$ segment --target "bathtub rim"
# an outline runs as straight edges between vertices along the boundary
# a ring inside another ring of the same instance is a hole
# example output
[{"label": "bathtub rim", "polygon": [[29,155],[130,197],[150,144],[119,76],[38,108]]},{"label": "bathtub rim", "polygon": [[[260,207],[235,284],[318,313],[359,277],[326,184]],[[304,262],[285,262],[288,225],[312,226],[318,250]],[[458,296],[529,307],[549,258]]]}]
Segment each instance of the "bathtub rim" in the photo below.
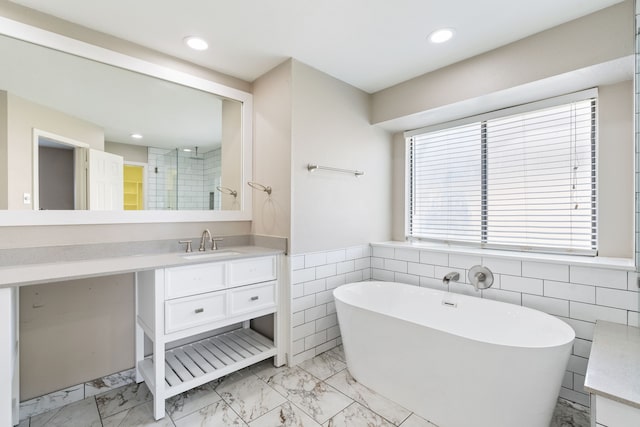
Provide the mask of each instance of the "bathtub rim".
[{"label": "bathtub rim", "polygon": [[[509,348],[536,349],[554,348],[572,345],[576,337],[575,330],[568,324],[559,318],[539,310],[533,308],[490,299],[480,298],[431,288],[421,287],[400,282],[380,281],[373,280],[369,281],[352,282],[341,285],[334,289],[332,293],[334,297],[336,304],[339,302],[353,308],[361,310],[375,313],[379,315],[397,319],[423,327],[429,328],[439,332],[453,335],[458,337],[476,342]],[[489,340],[462,334],[449,330],[437,328],[433,326],[419,322],[403,316],[395,316],[388,313],[376,311],[361,305],[353,304],[347,301],[339,295],[350,288],[360,286],[366,286],[370,284],[381,284],[395,286],[401,286],[411,289],[415,288],[424,290],[424,292],[434,292],[444,296],[449,294],[456,298],[475,300],[480,299],[489,304],[508,305],[524,312],[533,312],[535,316],[541,316],[555,325],[558,325],[559,333],[566,338],[558,340],[562,342],[550,344],[542,345],[513,344],[506,342],[498,342],[493,340]]]}]

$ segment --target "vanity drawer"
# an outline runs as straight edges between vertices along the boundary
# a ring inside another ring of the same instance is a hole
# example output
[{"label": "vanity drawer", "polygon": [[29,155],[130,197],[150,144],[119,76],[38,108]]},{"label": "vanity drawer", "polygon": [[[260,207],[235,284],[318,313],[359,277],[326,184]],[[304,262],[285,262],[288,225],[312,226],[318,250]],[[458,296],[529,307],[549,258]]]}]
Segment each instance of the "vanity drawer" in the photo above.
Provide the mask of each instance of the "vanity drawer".
[{"label": "vanity drawer", "polygon": [[172,300],[165,302],[165,333],[171,333],[192,327],[218,321],[225,318],[227,314],[227,292],[216,292],[206,295],[200,295]]},{"label": "vanity drawer", "polygon": [[225,287],[225,263],[208,263],[179,267],[167,268],[165,271],[165,279],[166,283],[165,290],[165,299],[171,299],[204,293],[222,289]]},{"label": "vanity drawer", "polygon": [[270,308],[276,306],[276,286],[275,282],[251,286],[247,286],[229,291],[230,297],[230,315],[234,316],[237,315]]},{"label": "vanity drawer", "polygon": [[229,269],[228,282],[230,287],[275,280],[276,276],[276,268],[275,257],[269,257],[251,258],[238,260],[230,262],[228,267]]}]

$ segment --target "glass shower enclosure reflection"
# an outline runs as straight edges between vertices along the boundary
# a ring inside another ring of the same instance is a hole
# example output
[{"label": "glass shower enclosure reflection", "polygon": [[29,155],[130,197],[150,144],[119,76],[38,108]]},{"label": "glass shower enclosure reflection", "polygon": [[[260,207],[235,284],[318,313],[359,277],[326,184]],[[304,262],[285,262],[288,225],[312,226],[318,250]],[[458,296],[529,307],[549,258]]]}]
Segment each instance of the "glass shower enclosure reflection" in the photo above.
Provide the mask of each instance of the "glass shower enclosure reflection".
[{"label": "glass shower enclosure reflection", "polygon": [[149,161],[148,178],[149,196],[148,203],[149,209],[166,210],[221,210],[220,194],[216,191],[216,187],[220,185],[221,175],[221,149],[217,148],[203,153],[193,149],[166,149],[149,147],[148,151]]}]

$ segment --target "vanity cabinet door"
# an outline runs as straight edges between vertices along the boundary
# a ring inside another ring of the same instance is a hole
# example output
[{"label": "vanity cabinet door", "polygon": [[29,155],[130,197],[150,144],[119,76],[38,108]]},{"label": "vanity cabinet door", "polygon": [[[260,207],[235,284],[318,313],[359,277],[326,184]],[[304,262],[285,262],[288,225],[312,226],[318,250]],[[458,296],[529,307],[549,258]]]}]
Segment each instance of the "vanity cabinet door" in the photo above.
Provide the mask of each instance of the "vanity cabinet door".
[{"label": "vanity cabinet door", "polygon": [[228,283],[229,287],[239,286],[253,283],[257,283],[269,281],[276,279],[276,270],[275,257],[262,257],[260,258],[248,258],[229,262],[229,268]]},{"label": "vanity cabinet door", "polygon": [[165,270],[166,274],[165,299],[171,299],[200,294],[225,288],[225,263],[209,263],[169,268]]}]

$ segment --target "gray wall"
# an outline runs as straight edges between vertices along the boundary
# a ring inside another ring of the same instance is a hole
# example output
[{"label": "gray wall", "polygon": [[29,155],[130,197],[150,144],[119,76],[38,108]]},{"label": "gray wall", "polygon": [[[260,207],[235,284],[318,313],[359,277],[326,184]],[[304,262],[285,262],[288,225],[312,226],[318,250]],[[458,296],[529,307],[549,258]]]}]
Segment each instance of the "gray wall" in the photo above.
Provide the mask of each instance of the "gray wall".
[{"label": "gray wall", "polygon": [[[391,135],[384,131],[369,124],[370,95],[304,64],[293,60],[292,185],[292,254],[346,247],[375,241],[388,240],[391,236]],[[309,163],[338,168],[365,171],[365,175],[358,178],[351,174],[321,171],[310,172],[306,169]]]},{"label": "gray wall", "polygon": [[38,193],[39,199],[39,208],[47,210],[74,210],[75,185],[74,176],[74,150],[48,147],[39,147],[38,162],[39,176],[39,189]]},{"label": "gray wall", "polygon": [[104,151],[110,153],[122,156],[125,162],[147,163],[148,161],[147,147],[138,145],[118,143],[117,142],[105,141],[104,147]]},{"label": "gray wall", "polygon": [[288,238],[290,245],[291,233],[291,211],[292,189],[291,164],[292,151],[292,60],[288,60],[257,79],[254,83],[254,128],[253,181],[273,187],[271,197],[266,197],[266,193],[253,190],[253,214],[252,231],[257,234],[274,235]]},{"label": "gray wall", "polygon": [[8,209],[15,210],[32,210],[32,205],[23,203],[23,193],[32,193],[33,169],[33,128],[65,137],[88,144],[91,149],[104,150],[104,133],[102,128],[92,123],[71,116],[8,93],[7,127],[8,131],[7,144],[8,200]]}]

